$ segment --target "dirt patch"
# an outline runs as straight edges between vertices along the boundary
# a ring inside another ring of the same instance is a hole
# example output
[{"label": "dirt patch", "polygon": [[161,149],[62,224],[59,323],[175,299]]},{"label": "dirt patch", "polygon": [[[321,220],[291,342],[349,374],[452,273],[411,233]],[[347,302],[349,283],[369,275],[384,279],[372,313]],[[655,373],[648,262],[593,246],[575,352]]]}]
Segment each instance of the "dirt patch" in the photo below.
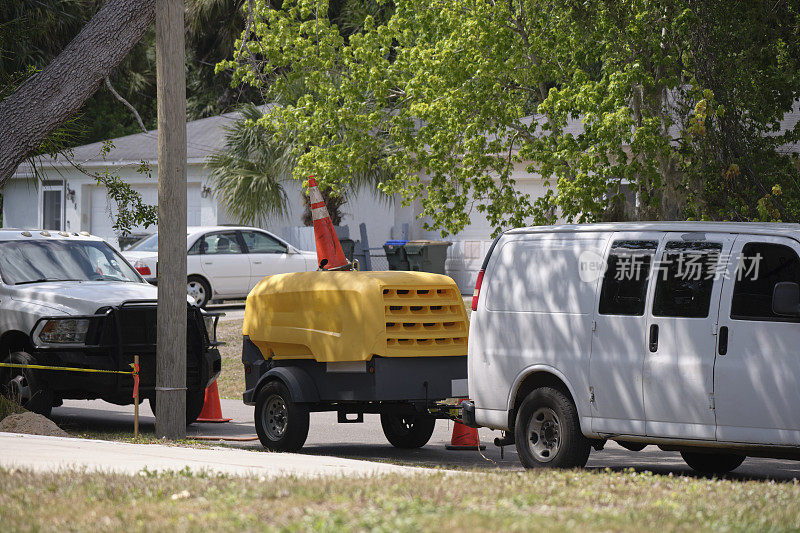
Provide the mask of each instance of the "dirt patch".
[{"label": "dirt patch", "polygon": [[43,416],[32,412],[27,412],[20,414],[13,414],[9,415],[0,421],[0,432],[20,433],[25,434],[66,437],[70,436],[66,432],[57,426],[54,422]]}]

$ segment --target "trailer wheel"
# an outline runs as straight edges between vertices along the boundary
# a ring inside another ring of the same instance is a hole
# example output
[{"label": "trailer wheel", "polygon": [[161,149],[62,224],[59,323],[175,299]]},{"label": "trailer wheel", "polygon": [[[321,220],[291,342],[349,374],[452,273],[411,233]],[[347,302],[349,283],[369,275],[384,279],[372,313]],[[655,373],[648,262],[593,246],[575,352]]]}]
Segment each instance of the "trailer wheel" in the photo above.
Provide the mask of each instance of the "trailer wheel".
[{"label": "trailer wheel", "polygon": [[429,441],[433,433],[435,425],[435,418],[428,415],[416,414],[411,415],[390,413],[381,413],[380,417],[382,428],[387,439],[394,447],[407,449],[423,447]]},{"label": "trailer wheel", "polygon": [[684,460],[692,469],[701,474],[718,475],[726,474],[737,468],[742,464],[746,457],[742,455],[730,453],[702,453],[687,451],[680,451],[681,455]]},{"label": "trailer wheel", "polygon": [[[49,417],[51,413],[53,402],[53,395],[40,376],[42,371],[18,368],[0,368],[0,394],[13,401],[30,411]],[[5,359],[5,363],[28,365],[37,364],[36,358],[25,352],[13,352]]]},{"label": "trailer wheel", "polygon": [[304,405],[295,403],[292,399],[289,391],[282,383],[274,381],[267,384],[258,392],[254,417],[255,427],[260,441],[265,448],[271,451],[297,451],[303,446],[307,437],[309,428],[309,411]]}]

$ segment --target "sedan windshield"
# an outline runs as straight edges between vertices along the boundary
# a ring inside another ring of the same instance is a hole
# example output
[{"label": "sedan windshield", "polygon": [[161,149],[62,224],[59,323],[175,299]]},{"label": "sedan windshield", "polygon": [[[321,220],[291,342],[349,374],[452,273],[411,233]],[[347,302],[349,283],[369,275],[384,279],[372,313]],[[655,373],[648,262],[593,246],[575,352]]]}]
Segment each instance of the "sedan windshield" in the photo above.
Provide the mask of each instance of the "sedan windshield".
[{"label": "sedan windshield", "polygon": [[104,242],[96,241],[61,240],[34,240],[26,241],[17,240],[0,242],[0,272],[5,283],[15,285],[52,281],[111,281],[140,282],[140,278],[115,251]]},{"label": "sedan windshield", "polygon": [[141,239],[126,250],[127,251],[153,252],[158,253],[158,235],[157,233]]}]

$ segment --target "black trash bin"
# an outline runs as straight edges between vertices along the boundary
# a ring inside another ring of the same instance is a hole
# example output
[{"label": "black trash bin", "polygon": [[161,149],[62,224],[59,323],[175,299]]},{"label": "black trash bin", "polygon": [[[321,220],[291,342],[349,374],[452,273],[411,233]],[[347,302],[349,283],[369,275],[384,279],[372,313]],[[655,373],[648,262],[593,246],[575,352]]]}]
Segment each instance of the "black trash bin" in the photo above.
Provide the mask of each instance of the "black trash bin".
[{"label": "black trash bin", "polygon": [[354,257],[355,247],[355,241],[346,237],[345,239],[339,239],[341,245],[346,259],[352,263]]},{"label": "black trash bin", "polygon": [[407,242],[404,247],[409,265],[409,270],[445,274],[445,265],[447,250],[453,243],[446,241],[424,241],[420,240]]},{"label": "black trash bin", "polygon": [[386,254],[389,270],[410,270],[410,267],[404,246],[409,241],[405,240],[388,240],[383,246]]}]

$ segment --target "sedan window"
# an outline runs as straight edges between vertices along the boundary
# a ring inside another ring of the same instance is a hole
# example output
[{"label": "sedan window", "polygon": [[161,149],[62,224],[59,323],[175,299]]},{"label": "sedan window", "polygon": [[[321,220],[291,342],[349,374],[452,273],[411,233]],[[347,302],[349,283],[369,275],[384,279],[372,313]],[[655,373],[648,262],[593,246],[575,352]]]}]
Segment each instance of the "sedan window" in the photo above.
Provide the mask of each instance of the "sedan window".
[{"label": "sedan window", "polygon": [[287,247],[282,243],[276,239],[262,232],[250,231],[242,231],[241,233],[250,253],[277,253],[281,254],[287,252]]},{"label": "sedan window", "polygon": [[243,252],[240,246],[235,232],[225,232],[205,235],[201,240],[200,245],[200,254],[239,254]]}]

